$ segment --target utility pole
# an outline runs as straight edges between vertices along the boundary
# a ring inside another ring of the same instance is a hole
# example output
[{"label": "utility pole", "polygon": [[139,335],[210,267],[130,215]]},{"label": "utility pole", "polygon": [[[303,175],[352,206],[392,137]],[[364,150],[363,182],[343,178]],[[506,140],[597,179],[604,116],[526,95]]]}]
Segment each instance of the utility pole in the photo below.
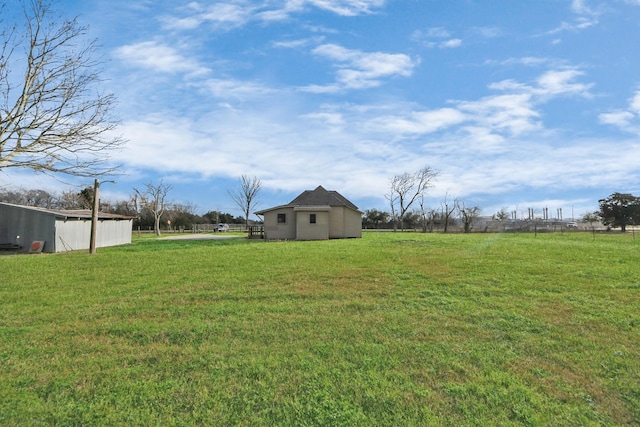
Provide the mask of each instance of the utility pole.
[{"label": "utility pole", "polygon": [[91,225],[90,242],[90,246],[89,250],[90,254],[96,254],[96,242],[97,228],[97,224],[99,205],[99,197],[98,193],[99,189],[99,182],[97,177],[94,182],[94,194],[92,210]]},{"label": "utility pole", "polygon": [[[99,206],[99,189],[100,183],[96,177],[94,184],[94,196],[92,209],[91,224],[90,242],[90,246],[89,250],[90,254],[95,254],[96,252],[97,229],[97,225]],[[105,181],[103,182],[115,183],[115,181]]]}]

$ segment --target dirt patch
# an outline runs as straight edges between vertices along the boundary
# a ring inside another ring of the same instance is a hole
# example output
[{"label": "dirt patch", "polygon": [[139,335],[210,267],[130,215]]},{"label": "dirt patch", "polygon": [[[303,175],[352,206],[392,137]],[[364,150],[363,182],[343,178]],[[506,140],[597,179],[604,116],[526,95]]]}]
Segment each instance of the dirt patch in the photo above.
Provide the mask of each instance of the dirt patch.
[{"label": "dirt patch", "polygon": [[219,233],[218,234],[198,233],[189,233],[185,234],[173,235],[159,238],[158,240],[208,240],[228,239],[235,238],[243,238],[247,236],[242,235],[231,235]]}]

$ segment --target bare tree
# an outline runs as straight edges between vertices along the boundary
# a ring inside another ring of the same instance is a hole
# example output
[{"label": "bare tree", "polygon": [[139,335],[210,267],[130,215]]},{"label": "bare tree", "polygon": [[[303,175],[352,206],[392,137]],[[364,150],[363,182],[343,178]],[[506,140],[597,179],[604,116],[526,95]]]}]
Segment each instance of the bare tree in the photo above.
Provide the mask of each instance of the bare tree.
[{"label": "bare tree", "polygon": [[423,195],[419,199],[419,213],[421,220],[422,228],[422,232],[425,233],[428,231],[432,233],[435,226],[435,221],[437,217],[437,211],[434,209],[425,206],[425,199]]},{"label": "bare tree", "polygon": [[79,191],[64,191],[57,199],[57,207],[61,209],[68,210],[87,209],[91,209],[93,205],[94,195],[94,189],[91,187],[87,187]]},{"label": "bare tree", "polygon": [[0,168],[26,168],[45,173],[64,173],[79,176],[94,176],[113,171],[106,163],[108,151],[118,147],[124,142],[120,137],[111,136],[116,124],[111,115],[115,102],[115,95],[98,92],[95,87],[100,81],[100,62],[92,58],[96,48],[95,41],[85,42],[87,28],[79,25],[76,19],[70,20],[55,16],[48,0],[22,0],[25,22],[24,30],[16,26],[0,29]]},{"label": "bare tree", "polygon": [[464,228],[464,232],[468,233],[472,230],[474,222],[479,218],[480,212],[480,208],[476,206],[472,207],[466,207],[464,201],[461,201],[456,204]]},{"label": "bare tree", "polygon": [[43,190],[30,190],[19,188],[14,191],[10,190],[4,190],[0,189],[0,201],[19,205],[40,207],[49,209],[55,207],[55,196]]},{"label": "bare tree", "polygon": [[257,206],[259,192],[262,188],[262,184],[259,178],[255,177],[250,177],[246,175],[242,175],[240,179],[238,187],[232,191],[228,192],[236,204],[243,212],[245,219],[245,225],[248,229],[248,223],[251,210]]},{"label": "bare tree", "polygon": [[433,232],[436,225],[436,221],[440,220],[439,219],[439,212],[435,209],[429,209],[427,212],[427,224],[429,233]]},{"label": "bare tree", "polygon": [[451,200],[449,197],[448,192],[441,204],[442,212],[442,219],[444,223],[444,233],[447,233],[450,220],[458,204],[457,199]]},{"label": "bare tree", "polygon": [[29,206],[34,206],[41,207],[49,209],[53,207],[54,201],[54,196],[46,191],[42,190],[28,190],[24,192],[28,207]]},{"label": "bare tree", "polygon": [[389,201],[391,213],[391,219],[393,223],[393,227],[394,231],[397,231],[398,221],[398,215],[396,211],[399,198],[398,192],[394,190],[397,184],[398,178],[397,176],[390,179],[390,192],[387,194],[385,194],[385,198]]},{"label": "bare tree", "polygon": [[167,207],[166,199],[167,195],[172,188],[172,185],[166,184],[161,180],[159,184],[155,185],[151,183],[145,184],[145,192],[137,190],[139,189],[134,189],[136,196],[135,204],[139,207],[137,211],[147,210],[151,212],[154,218],[154,229],[157,236],[161,236],[160,227],[160,220]]},{"label": "bare tree", "polygon": [[404,227],[404,218],[407,212],[415,201],[425,193],[427,189],[433,186],[432,183],[439,174],[429,167],[425,167],[414,173],[405,172],[390,179],[389,189],[389,193],[385,195],[390,204],[393,220],[394,218],[394,230],[397,230],[397,222],[403,231]]},{"label": "bare tree", "polygon": [[134,199],[138,198],[134,195],[131,199],[127,200],[121,200],[116,202],[109,206],[109,212],[116,214],[134,217],[136,217],[138,213],[135,208]]}]

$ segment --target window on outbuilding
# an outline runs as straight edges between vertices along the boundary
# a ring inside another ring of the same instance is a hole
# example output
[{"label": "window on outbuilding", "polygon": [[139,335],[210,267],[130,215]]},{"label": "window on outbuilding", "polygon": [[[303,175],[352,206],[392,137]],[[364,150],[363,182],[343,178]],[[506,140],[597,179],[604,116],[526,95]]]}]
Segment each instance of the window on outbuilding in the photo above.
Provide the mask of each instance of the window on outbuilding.
[{"label": "window on outbuilding", "polygon": [[286,214],[282,213],[278,213],[280,214],[277,214],[277,223],[283,224],[286,223]]},{"label": "window on outbuilding", "polygon": [[310,224],[316,224],[316,215],[317,214],[314,213],[310,214],[309,218],[310,220]]}]

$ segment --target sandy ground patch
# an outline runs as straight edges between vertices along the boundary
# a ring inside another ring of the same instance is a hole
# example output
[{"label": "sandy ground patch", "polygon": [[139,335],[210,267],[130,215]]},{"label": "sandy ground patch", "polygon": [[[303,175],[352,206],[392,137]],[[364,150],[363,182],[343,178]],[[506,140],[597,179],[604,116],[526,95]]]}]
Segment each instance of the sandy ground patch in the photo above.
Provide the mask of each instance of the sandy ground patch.
[{"label": "sandy ground patch", "polygon": [[216,234],[202,233],[185,233],[181,234],[173,235],[159,238],[158,240],[197,240],[206,239],[215,240],[220,239],[241,238],[245,238],[245,235],[231,235],[220,233]]}]

